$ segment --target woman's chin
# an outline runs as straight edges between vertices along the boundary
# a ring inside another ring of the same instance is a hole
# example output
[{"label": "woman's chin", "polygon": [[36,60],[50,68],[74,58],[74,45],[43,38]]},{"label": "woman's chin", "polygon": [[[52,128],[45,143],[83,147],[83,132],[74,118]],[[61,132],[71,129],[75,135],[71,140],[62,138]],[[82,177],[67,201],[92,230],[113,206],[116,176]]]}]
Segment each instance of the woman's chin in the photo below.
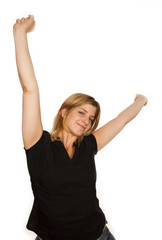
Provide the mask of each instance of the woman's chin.
[{"label": "woman's chin", "polygon": [[85,133],[85,131],[77,131],[74,133],[77,138],[82,137]]}]

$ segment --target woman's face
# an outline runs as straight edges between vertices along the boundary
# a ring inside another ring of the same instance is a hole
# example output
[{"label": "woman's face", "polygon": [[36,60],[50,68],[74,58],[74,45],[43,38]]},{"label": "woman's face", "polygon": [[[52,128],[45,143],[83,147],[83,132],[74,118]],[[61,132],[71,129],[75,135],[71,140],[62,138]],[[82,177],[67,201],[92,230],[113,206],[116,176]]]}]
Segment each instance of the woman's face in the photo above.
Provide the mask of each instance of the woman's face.
[{"label": "woman's face", "polygon": [[[96,111],[96,107],[90,104],[84,104],[80,106],[79,107],[73,108],[66,118],[65,123],[65,130],[70,133],[74,136],[79,137],[86,133],[91,127],[92,125],[92,123],[95,118]],[[63,109],[62,112],[62,116],[63,118],[66,113],[66,109]]]}]

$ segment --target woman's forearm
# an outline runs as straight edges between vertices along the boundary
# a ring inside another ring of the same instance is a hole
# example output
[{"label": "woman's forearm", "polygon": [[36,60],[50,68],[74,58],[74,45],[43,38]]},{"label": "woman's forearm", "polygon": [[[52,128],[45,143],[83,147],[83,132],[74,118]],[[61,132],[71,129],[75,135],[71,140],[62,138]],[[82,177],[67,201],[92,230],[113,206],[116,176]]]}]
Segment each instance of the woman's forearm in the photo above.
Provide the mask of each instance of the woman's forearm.
[{"label": "woman's forearm", "polygon": [[27,34],[34,24],[34,20],[32,16],[29,17],[25,19],[19,20],[17,20],[17,21],[13,28],[14,39],[15,45],[15,51],[17,68],[19,76],[20,81],[23,91],[34,91],[38,88],[36,79],[32,62],[29,51],[28,43],[27,38]]},{"label": "woman's forearm", "polygon": [[126,124],[136,117],[141,110],[143,106],[145,106],[147,103],[147,98],[144,96],[140,94],[137,94],[135,99],[134,102],[118,115],[120,117],[124,120],[125,124]]},{"label": "woman's forearm", "polygon": [[15,49],[17,68],[18,72],[20,81],[23,91],[31,91],[37,88],[37,84],[36,80],[33,66],[29,51],[27,39],[27,34],[22,33],[24,34],[18,32],[14,34],[15,45]]}]

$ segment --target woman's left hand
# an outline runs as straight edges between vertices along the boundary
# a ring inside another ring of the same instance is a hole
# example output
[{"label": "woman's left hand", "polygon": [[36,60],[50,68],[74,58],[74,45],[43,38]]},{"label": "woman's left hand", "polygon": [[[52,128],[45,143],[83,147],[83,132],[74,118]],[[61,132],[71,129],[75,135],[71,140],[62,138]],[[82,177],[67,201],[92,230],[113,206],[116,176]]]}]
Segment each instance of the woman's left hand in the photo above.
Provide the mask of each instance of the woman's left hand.
[{"label": "woman's left hand", "polygon": [[143,106],[147,105],[148,100],[147,97],[143,96],[145,95],[140,94],[136,94],[136,96],[134,100],[135,101],[139,101],[137,100],[143,101]]}]

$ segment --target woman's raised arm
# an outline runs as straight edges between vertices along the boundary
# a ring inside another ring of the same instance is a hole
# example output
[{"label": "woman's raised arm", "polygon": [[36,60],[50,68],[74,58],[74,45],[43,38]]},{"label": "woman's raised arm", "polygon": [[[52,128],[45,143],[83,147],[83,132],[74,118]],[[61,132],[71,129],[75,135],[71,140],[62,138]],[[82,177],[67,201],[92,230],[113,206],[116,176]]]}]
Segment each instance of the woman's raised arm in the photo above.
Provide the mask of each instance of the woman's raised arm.
[{"label": "woman's raised arm", "polygon": [[135,118],[142,108],[144,106],[147,104],[147,98],[144,96],[140,94],[137,94],[135,99],[134,102],[123,111],[114,119],[109,122],[102,127],[97,130],[93,133],[96,139],[98,148],[98,152],[101,149],[113,139],[125,126],[128,122],[129,122],[134,118]]},{"label": "woman's raised arm", "polygon": [[38,141],[42,135],[43,129],[41,118],[40,103],[39,94],[39,90],[35,75],[33,66],[29,51],[27,39],[27,34],[33,30],[35,25],[34,16],[31,15],[27,18],[18,19],[13,27],[13,32],[15,45],[16,63],[21,86],[23,91],[23,97],[22,128],[22,132],[24,145],[25,149],[28,149]]}]

